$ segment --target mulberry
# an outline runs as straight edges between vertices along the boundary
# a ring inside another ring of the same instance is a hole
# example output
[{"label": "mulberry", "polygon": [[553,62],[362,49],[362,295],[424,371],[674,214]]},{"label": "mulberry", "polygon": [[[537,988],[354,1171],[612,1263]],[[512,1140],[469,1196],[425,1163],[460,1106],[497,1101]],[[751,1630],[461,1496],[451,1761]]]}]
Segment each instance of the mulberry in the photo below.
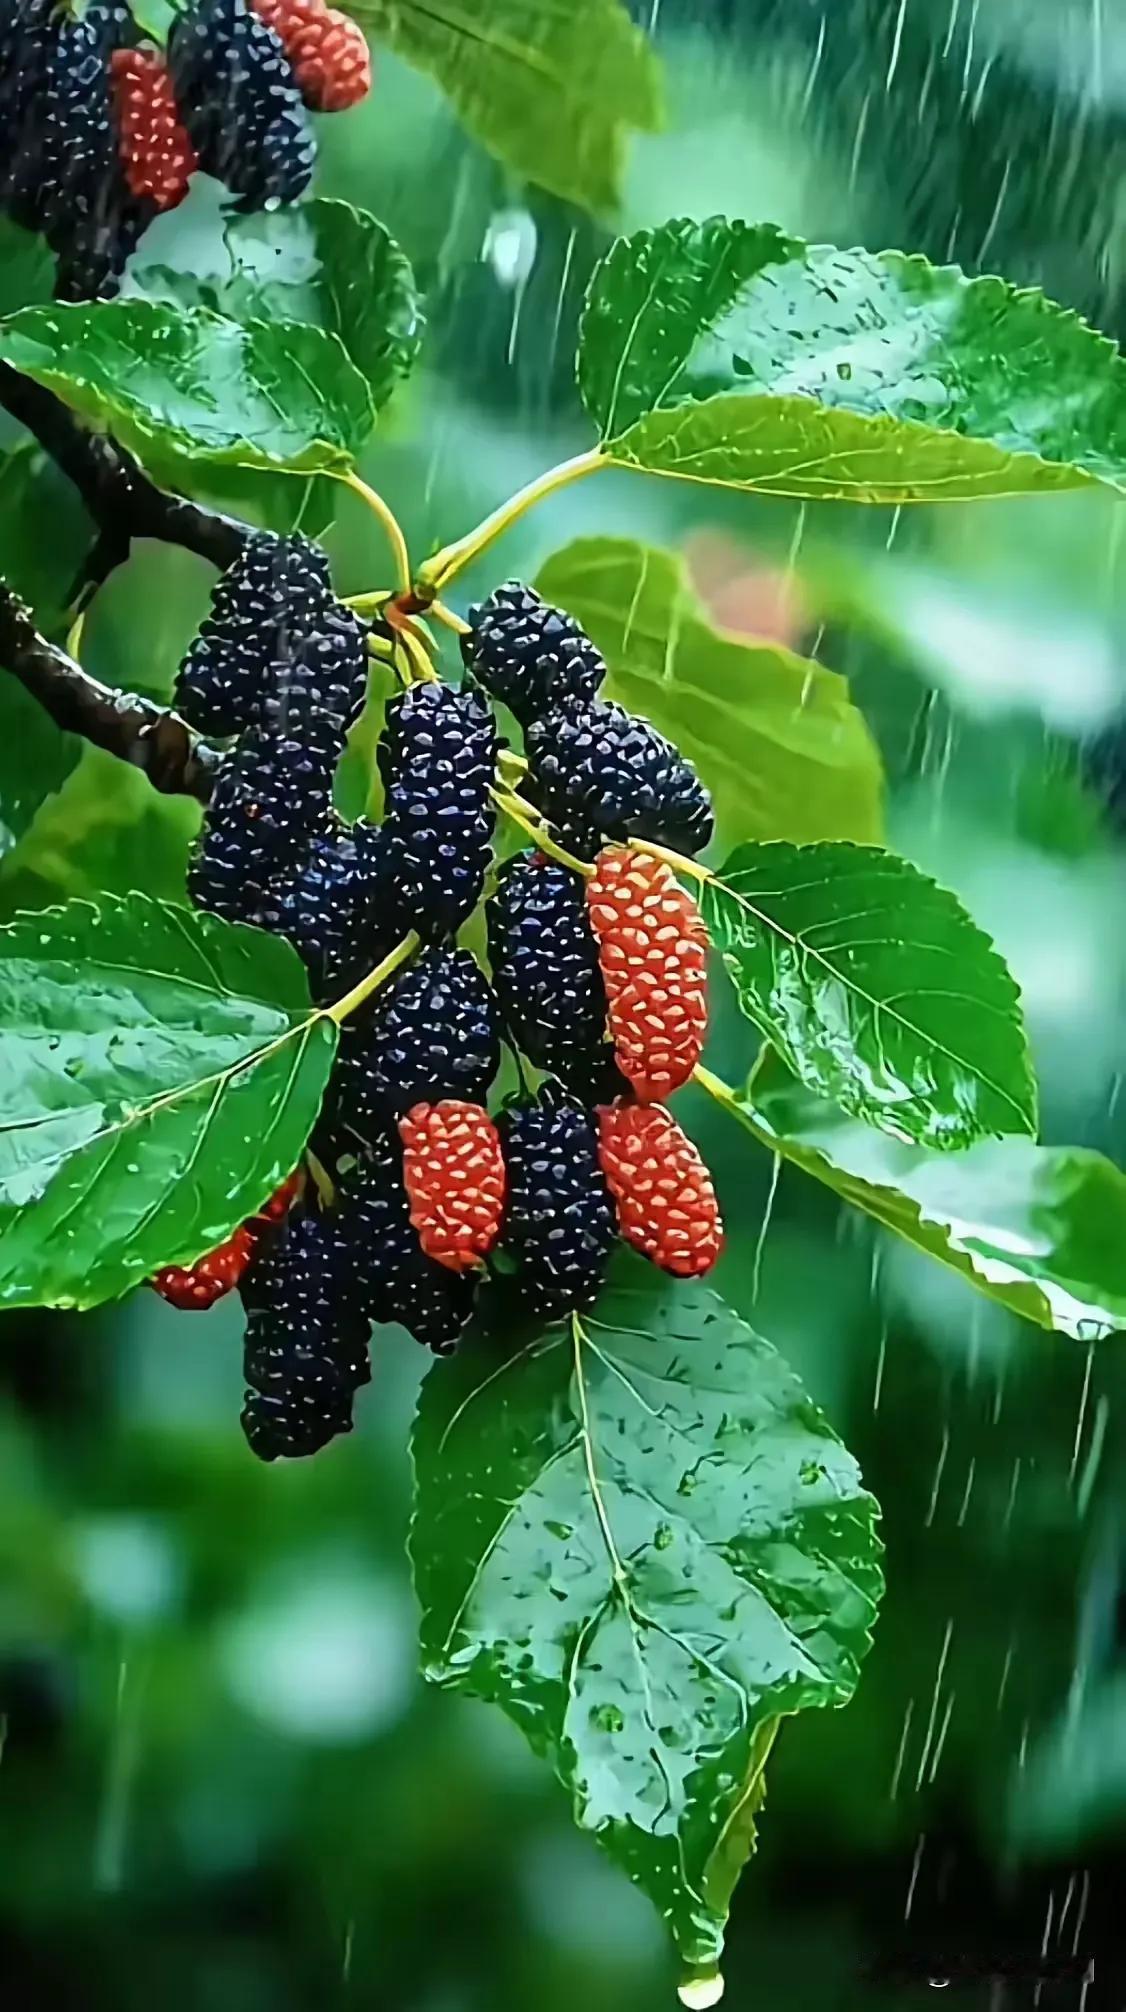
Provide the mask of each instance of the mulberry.
[{"label": "mulberry", "polygon": [[15,190],[33,182],[34,159],[38,156],[37,132],[25,129],[28,113],[42,102],[49,61],[59,42],[61,24],[56,0],[12,0],[0,19],[0,199],[5,205],[11,201]]},{"label": "mulberry", "polygon": [[722,1223],[710,1175],[699,1153],[668,1111],[655,1105],[645,1107],[626,1104],[603,1109],[598,1113],[600,1162],[618,1208],[619,1226],[624,1240],[664,1270],[681,1277],[698,1277],[712,1268],[723,1247]]},{"label": "mulberry", "polygon": [[527,742],[531,794],[553,822],[565,828],[594,831],[602,838],[644,837],[694,856],[711,840],[713,817],[709,796],[689,762],[645,720],[635,718],[614,702],[568,702],[553,707],[529,727]]},{"label": "mulberry", "polygon": [[263,1460],[314,1454],[333,1437],[351,1431],[353,1394],[369,1378],[367,1321],[360,1310],[350,1258],[334,1220],[307,1216],[292,1222],[249,1270],[240,1289],[247,1312],[244,1369],[248,1389],[241,1421],[251,1448]]},{"label": "mulberry", "polygon": [[174,701],[185,718],[202,732],[224,737],[260,722],[275,664],[284,662],[293,639],[313,634],[334,605],[326,558],[319,549],[301,536],[250,535],[240,556],[215,584],[207,617],[178,675]]},{"label": "mulberry", "polygon": [[249,1227],[253,1230],[270,1227],[285,1220],[301,1193],[304,1185],[303,1170],[299,1167],[284,1181],[251,1220]]},{"label": "mulberry", "polygon": [[490,796],[499,744],[495,724],[484,698],[474,690],[456,691],[438,682],[417,685],[391,702],[377,756],[385,791],[385,823],[389,863],[406,921],[425,935],[453,933],[469,915],[480,897],[488,864],[495,816]]},{"label": "mulberry", "polygon": [[609,849],[599,856],[595,876],[586,883],[586,898],[608,998],[610,1029],[619,1066],[642,1102],[658,1102],[689,1079],[702,1053],[707,1030],[707,935],[697,907],[663,862],[629,849]]},{"label": "mulberry", "polygon": [[442,1355],[453,1349],[472,1315],[477,1280],[472,1274],[454,1272],[426,1255],[410,1218],[410,1207],[404,1183],[403,1150],[397,1135],[377,1135],[341,1185],[338,1219],[364,1309],[373,1321],[401,1324],[423,1345]]},{"label": "mulberry", "polygon": [[135,198],[151,201],[157,212],[171,210],[186,198],[190,178],[199,164],[189,136],[180,119],[172,86],[164,60],[155,49],[120,48],[111,57],[111,77],[121,160],[129,190]]},{"label": "mulberry", "polygon": [[499,1066],[500,1050],[497,1007],[491,986],[468,950],[440,947],[423,953],[389,986],[377,995],[368,1014],[345,1029],[336,1080],[340,1110],[362,1139],[369,1139],[419,1103],[448,1099],[482,1104]]},{"label": "mulberry", "polygon": [[168,62],[176,97],[201,166],[241,199],[238,207],[252,211],[296,200],[310,184],[315,158],[315,143],[292,68],[278,35],[259,18],[249,0],[199,0],[176,18],[169,37]]},{"label": "mulberry", "polygon": [[307,108],[327,114],[348,109],[366,97],[371,87],[371,60],[366,40],[358,24],[323,0],[252,0],[258,14],[280,36]]},{"label": "mulberry", "polygon": [[550,1072],[579,1095],[601,1057],[606,1033],[607,999],[580,878],[565,867],[534,853],[512,861],[501,870],[496,892],[487,905],[488,950],[498,1002],[507,1027],[517,1045],[537,1068]]},{"label": "mulberry", "polygon": [[476,1105],[445,1099],[437,1103],[416,1105],[398,1124],[404,1147],[404,1181],[410,1206],[410,1218],[426,1255],[455,1272],[469,1271],[493,1249],[500,1231],[506,1188],[505,1166],[496,1129],[485,1111]]},{"label": "mulberry", "polygon": [[256,1246],[254,1234],[244,1225],[236,1230],[226,1242],[189,1267],[166,1267],[156,1273],[150,1282],[153,1288],[161,1297],[180,1310],[207,1310],[234,1289],[252,1261]]},{"label": "mulberry", "polygon": [[33,60],[42,63],[25,103],[17,160],[9,173],[6,194],[11,214],[23,227],[43,233],[60,258],[55,293],[64,300],[96,299],[114,292],[126,260],[153,210],[131,199],[118,153],[109,66],[112,51],[132,22],[121,0],[93,0],[80,20],[57,13],[49,28],[45,47],[35,39]]},{"label": "mulberry", "polygon": [[508,1175],[509,1196],[501,1247],[516,1261],[521,1292],[531,1309],[550,1321],[593,1304],[605,1272],[615,1234],[614,1216],[599,1161],[594,1123],[586,1111],[547,1088],[534,1102],[505,1111],[498,1120]]},{"label": "mulberry", "polygon": [[509,582],[497,589],[484,604],[470,610],[470,630],[461,643],[465,663],[476,680],[496,699],[505,704],[523,726],[528,727],[548,709],[568,699],[588,703],[594,699],[606,675],[606,662],[578,623],[566,613],[545,603],[534,590],[518,582]]},{"label": "mulberry", "polygon": [[213,790],[201,839],[189,871],[189,891],[197,905],[232,920],[254,920],[273,879],[293,864],[305,841],[328,820],[333,778],[332,764],[295,741],[276,740],[256,729],[246,734],[220,771]]},{"label": "mulberry", "polygon": [[273,883],[252,916],[257,925],[288,938],[306,965],[314,998],[324,1004],[349,989],[377,965],[397,941],[393,907],[385,872],[383,834],[379,827],[362,822],[350,829],[343,827],[314,837],[303,860],[288,876]]}]

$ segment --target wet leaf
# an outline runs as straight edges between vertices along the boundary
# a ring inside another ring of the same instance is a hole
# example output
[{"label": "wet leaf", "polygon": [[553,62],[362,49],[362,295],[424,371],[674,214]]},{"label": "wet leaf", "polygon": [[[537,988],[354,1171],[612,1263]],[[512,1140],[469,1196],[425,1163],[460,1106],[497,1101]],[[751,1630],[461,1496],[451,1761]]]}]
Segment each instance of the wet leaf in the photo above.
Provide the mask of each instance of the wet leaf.
[{"label": "wet leaf", "polygon": [[413,65],[434,77],[474,136],[519,175],[559,196],[596,211],[610,208],[618,201],[627,138],[632,130],[656,131],[660,123],[659,67],[652,49],[619,0],[457,0],[348,0],[347,10]]},{"label": "wet leaf", "polygon": [[89,1307],[116,1297],[166,1263],[189,1263],[223,1239],[264,1200],[297,1161],[320,1104],[336,1044],[333,1022],[312,1012],[302,966],[283,940],[133,894],[18,918],[0,931],[0,1304]]},{"label": "wet leaf", "polygon": [[705,918],[734,983],[740,1005],[807,1086],[897,1137],[947,1150],[963,1148],[981,1136],[1036,1132],[1036,1093],[1016,985],[998,953],[956,900],[905,860],[871,846],[766,844],[741,846],[702,893]]},{"label": "wet leaf", "polygon": [[857,1121],[802,1086],[774,1053],[764,1051],[745,1093],[736,1093],[732,1106],[756,1137],[917,1248],[954,1269],[993,1300],[1045,1328],[1081,1339],[1095,1339],[1126,1326],[1126,1174],[1098,1153],[1075,1147],[1040,1146],[1023,1137],[983,1141],[954,1157],[901,1143]]},{"label": "wet leaf", "polygon": [[341,200],[319,198],[273,212],[231,218],[221,238],[228,271],[199,277],[191,270],[133,262],[132,283],[147,299],[204,308],[242,324],[258,321],[309,324],[339,338],[355,367],[366,378],[377,411],[415,361],[423,328],[420,301],[409,261],[385,227],[371,215]]},{"label": "wet leaf", "polygon": [[672,1282],[626,1258],[584,1330],[552,1329],[519,1353],[498,1357],[481,1341],[427,1376],[413,1438],[417,1493],[411,1543],[428,1677],[502,1706],[573,1794],[575,1816],[657,1904],[688,1963],[715,1965],[734,1881],[752,1843],[765,1757],[777,1718],[809,1706],[842,1704],[852,1695],[882,1587],[874,1500],[863,1491],[855,1464],[776,1351],[701,1285]]},{"label": "wet leaf", "polygon": [[782,837],[803,841],[831,838],[878,839],[882,828],[882,773],[878,750],[842,678],[781,646],[714,629],[693,590],[686,568],[677,556],[624,538],[579,539],[548,560],[535,582],[542,595],[579,618],[610,664],[606,694],[651,719],[696,765],[714,797],[719,836],[727,842]]},{"label": "wet leaf", "polygon": [[348,469],[370,432],[375,418],[370,391],[336,336],[301,324],[257,322],[243,327],[200,309],[189,311],[135,299],[76,306],[29,308],[0,325],[0,357],[48,388],[83,416],[106,426],[144,458],[148,448],[200,464],[289,470],[298,473]]},{"label": "wet leaf", "polygon": [[656,472],[792,496],[895,503],[987,497],[1104,484],[1126,489],[1126,366],[1113,343],[1037,292],[900,254],[808,246],[776,229],[719,218],[676,221],[616,242],[594,276],[584,317],[579,368],[583,397],[612,460]]},{"label": "wet leaf", "polygon": [[15,847],[0,865],[0,920],[10,920],[16,911],[56,906],[71,898],[96,899],[105,892],[126,894],[134,891],[186,904],[186,872],[191,843],[200,825],[200,807],[188,799],[157,794],[141,772],[101,751],[86,746],[71,773],[38,806]]}]

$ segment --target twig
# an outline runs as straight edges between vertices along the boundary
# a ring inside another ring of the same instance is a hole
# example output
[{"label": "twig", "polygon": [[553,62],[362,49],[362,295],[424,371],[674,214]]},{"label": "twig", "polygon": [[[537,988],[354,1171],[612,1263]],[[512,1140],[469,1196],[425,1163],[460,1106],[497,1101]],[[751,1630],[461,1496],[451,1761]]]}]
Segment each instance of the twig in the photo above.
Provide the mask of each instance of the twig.
[{"label": "twig", "polygon": [[247,538],[247,526],[158,488],[126,449],[87,427],[48,390],[0,362],[0,406],[25,426],[77,489],[100,534],[84,570],[87,578],[103,579],[127,556],[132,540],[142,537],[179,545],[224,570],[239,556]]},{"label": "twig", "polygon": [[61,730],[82,736],[86,741],[138,767],[157,791],[208,801],[221,755],[198,737],[176,713],[133,694],[116,692],[88,675],[71,657],[37,633],[27,608],[0,583],[0,664],[21,683]]}]

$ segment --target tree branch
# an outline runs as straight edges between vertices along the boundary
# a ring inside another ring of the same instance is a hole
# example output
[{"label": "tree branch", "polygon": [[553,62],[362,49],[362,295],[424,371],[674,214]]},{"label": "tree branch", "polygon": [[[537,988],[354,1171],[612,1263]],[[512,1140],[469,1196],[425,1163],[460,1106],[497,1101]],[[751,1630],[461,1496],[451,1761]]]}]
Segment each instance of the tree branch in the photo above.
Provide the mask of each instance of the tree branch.
[{"label": "tree branch", "polygon": [[133,694],[116,692],[88,675],[72,658],[38,634],[28,611],[9,589],[0,584],[0,662],[24,687],[62,730],[82,736],[86,741],[140,768],[157,791],[208,801],[221,755],[198,737],[176,713]]},{"label": "tree branch", "polygon": [[0,362],[0,407],[25,426],[78,490],[100,533],[95,552],[101,579],[127,555],[132,539],[145,537],[179,545],[225,570],[240,554],[248,534],[247,526],[160,489],[143,471],[133,455],[106,436],[89,429],[48,390]]}]

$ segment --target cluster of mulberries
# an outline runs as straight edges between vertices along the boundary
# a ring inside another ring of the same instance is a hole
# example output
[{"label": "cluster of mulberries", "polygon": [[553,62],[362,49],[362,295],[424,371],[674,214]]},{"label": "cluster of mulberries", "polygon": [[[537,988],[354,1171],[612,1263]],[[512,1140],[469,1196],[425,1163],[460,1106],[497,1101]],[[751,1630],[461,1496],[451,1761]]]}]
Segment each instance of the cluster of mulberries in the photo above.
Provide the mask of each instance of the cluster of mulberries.
[{"label": "cluster of mulberries", "polygon": [[[504,587],[472,617],[463,686],[415,681],[391,700],[375,758],[383,793],[383,821],[342,824],[332,809],[334,767],[364,696],[368,641],[363,625],[334,595],[322,553],[302,537],[255,533],[214,589],[210,611],[180,670],[176,700],[198,730],[232,742],[218,775],[188,883],[201,908],[287,936],[305,963],[314,1000],[331,1004],[386,961],[391,974],[344,1022],[336,1068],[307,1152],[308,1178],[268,1226],[249,1226],[190,1271],[158,1282],[178,1305],[204,1305],[237,1286],[247,1311],[245,1432],[263,1459],[309,1454],[349,1427],[373,1323],[398,1323],[439,1354],[456,1346],[487,1278],[539,1320],[558,1320],[592,1306],[619,1236],[673,1274],[695,1277],[716,1261],[722,1238],[714,1193],[703,1163],[662,1102],[692,1074],[706,1031],[705,937],[699,914],[663,858],[630,841],[645,835],[695,851],[710,834],[710,806],[695,773],[667,741],[598,696],[606,666],[578,625],[524,588]],[[534,851],[493,867],[494,793],[502,745],[491,701],[500,701],[522,726],[533,780],[545,817],[593,862],[585,874]],[[456,938],[493,875],[485,907],[489,972]],[[523,1088],[489,1111],[506,1042]]]},{"label": "cluster of mulberries", "polygon": [[127,259],[151,218],[183,201],[197,167],[223,181],[244,210],[292,202],[304,192],[312,175],[316,148],[307,112],[341,110],[365,96],[372,82],[367,45],[357,24],[319,0],[190,0],[173,21],[166,52],[140,36],[126,0],[90,0],[79,16],[62,0],[5,0],[0,30],[0,203],[18,224],[43,235],[58,256],[57,297],[73,301],[113,295]]}]

